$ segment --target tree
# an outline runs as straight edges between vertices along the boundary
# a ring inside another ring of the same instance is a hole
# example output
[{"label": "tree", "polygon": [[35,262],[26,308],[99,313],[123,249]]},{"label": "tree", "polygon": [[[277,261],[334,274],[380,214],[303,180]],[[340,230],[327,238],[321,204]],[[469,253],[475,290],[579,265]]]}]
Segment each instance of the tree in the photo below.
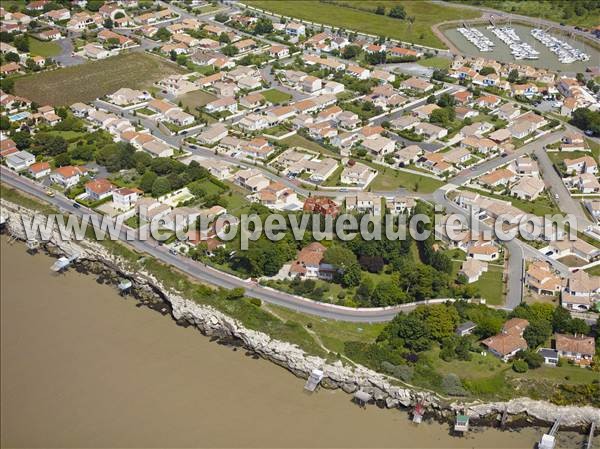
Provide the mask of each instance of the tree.
[{"label": "tree", "polygon": [[37,154],[45,154],[51,156],[55,156],[66,151],[67,151],[68,145],[67,141],[61,136],[56,136],[48,134],[42,133],[38,133],[34,139],[33,148],[33,152]]},{"label": "tree", "polygon": [[17,36],[14,40],[13,44],[19,52],[25,53],[29,53],[30,48],[29,47],[29,39],[27,34]]},{"label": "tree", "polygon": [[8,62],[17,62],[17,64],[20,60],[18,53],[10,52],[5,55],[5,60]]},{"label": "tree", "polygon": [[394,305],[401,303],[403,298],[405,297],[404,292],[402,292],[397,284],[391,281],[381,281],[375,288],[372,295],[372,304],[375,306],[382,307]]},{"label": "tree", "polygon": [[110,30],[114,27],[114,25],[113,20],[109,17],[105,19],[104,23],[104,27]]},{"label": "tree", "polygon": [[226,32],[222,32],[219,36],[219,42],[222,43],[228,44],[231,43],[231,40],[229,36]]},{"label": "tree", "polygon": [[490,74],[495,74],[496,72],[494,68],[493,67],[485,66],[483,67],[482,67],[479,73],[483,76],[489,75]]},{"label": "tree", "polygon": [[31,144],[32,142],[31,135],[29,132],[25,131],[18,131],[11,136],[11,138],[15,143],[18,149],[20,150],[24,150],[28,148]]},{"label": "tree", "polygon": [[519,76],[519,73],[517,69],[512,69],[509,73],[507,78],[510,83],[514,83],[518,80]]},{"label": "tree", "polygon": [[552,334],[552,328],[550,322],[546,321],[538,320],[540,321],[534,321],[529,324],[525,330],[523,336],[526,341],[530,349],[534,349],[538,347],[544,343]]},{"label": "tree", "polygon": [[59,154],[54,157],[54,162],[57,167],[67,166],[71,164],[71,158],[67,152],[64,152]]},{"label": "tree", "polygon": [[388,15],[390,17],[400,19],[405,19],[406,17],[406,12],[403,6],[399,5],[395,5],[397,6],[392,7],[389,12]]},{"label": "tree", "polygon": [[139,183],[139,186],[143,191],[147,193],[152,191],[152,188],[155,181],[158,177],[157,174],[152,171],[146,171],[142,176]]},{"label": "tree", "polygon": [[378,5],[375,10],[375,14],[380,15],[385,15],[385,7],[381,5]]},{"label": "tree", "polygon": [[224,55],[229,56],[234,56],[239,53],[239,49],[233,45],[229,44],[224,47],[221,50]]},{"label": "tree", "polygon": [[576,76],[576,80],[581,84],[583,84],[585,80],[585,77],[583,73],[577,73]]},{"label": "tree", "polygon": [[455,117],[455,110],[451,107],[446,107],[444,108],[436,109],[431,113],[430,118],[430,122],[435,124],[446,125],[453,121]]},{"label": "tree", "polygon": [[543,356],[537,352],[530,350],[526,350],[524,351],[519,351],[517,354],[517,359],[524,360],[527,364],[529,369],[533,369],[541,367],[544,362]]},{"label": "tree", "polygon": [[450,107],[455,105],[455,98],[451,95],[447,93],[441,94],[437,101],[437,105],[443,108],[446,107]]},{"label": "tree", "polygon": [[448,373],[443,377],[442,382],[442,388],[447,395],[454,396],[463,396],[467,393],[462,384],[459,377],[453,373]]},{"label": "tree", "polygon": [[419,306],[415,312],[417,314],[422,313],[430,336],[434,339],[440,342],[444,339],[454,335],[454,331],[460,319],[457,310],[451,305],[441,304],[437,304],[427,307]]},{"label": "tree", "polygon": [[245,289],[241,287],[237,287],[232,289],[227,292],[226,299],[231,300],[236,300],[241,299],[244,297],[245,293]]},{"label": "tree", "polygon": [[220,12],[221,13],[217,13],[214,18],[215,20],[221,23],[223,23],[229,20],[229,16],[226,13]]},{"label": "tree", "polygon": [[436,103],[436,99],[435,95],[430,95],[426,100],[427,104],[432,104]]},{"label": "tree", "polygon": [[152,185],[152,196],[159,197],[171,191],[171,183],[167,177],[161,176],[162,177],[157,177]]},{"label": "tree", "polygon": [[344,47],[341,54],[344,59],[352,59],[358,56],[359,55],[361,50],[359,46],[355,45],[349,45],[345,47]]},{"label": "tree", "polygon": [[256,34],[269,34],[273,32],[273,26],[272,21],[266,18],[260,18],[256,23],[254,30]]},{"label": "tree", "polygon": [[512,367],[515,372],[519,373],[523,373],[527,372],[528,368],[528,366],[526,362],[522,360],[514,360],[513,363]]},{"label": "tree", "polygon": [[577,108],[572,114],[571,124],[585,131],[591,131],[594,136],[600,136],[600,111],[592,111],[587,108]]},{"label": "tree", "polygon": [[163,42],[165,42],[169,40],[172,34],[169,30],[164,27],[160,27],[156,33],[156,37],[158,38]]}]

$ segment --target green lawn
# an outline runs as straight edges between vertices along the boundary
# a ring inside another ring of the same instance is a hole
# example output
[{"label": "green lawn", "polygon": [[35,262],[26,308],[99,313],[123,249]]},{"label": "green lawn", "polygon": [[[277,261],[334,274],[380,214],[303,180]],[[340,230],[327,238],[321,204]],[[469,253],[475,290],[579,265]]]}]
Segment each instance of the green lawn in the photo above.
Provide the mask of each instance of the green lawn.
[{"label": "green lawn", "polygon": [[504,302],[504,287],[502,278],[503,276],[503,267],[492,265],[488,265],[488,271],[483,273],[478,281],[473,284],[478,288],[481,297],[485,299],[487,304],[496,305],[502,305]]},{"label": "green lawn", "polygon": [[260,92],[268,102],[275,104],[280,104],[287,103],[293,97],[289,94],[276,89],[270,89],[268,90]]},{"label": "green lawn", "polygon": [[188,108],[191,114],[198,115],[199,113],[196,108],[205,106],[208,103],[213,101],[217,99],[217,96],[211,93],[207,92],[203,90],[195,90],[187,93],[177,98],[177,102],[181,102],[183,108]]},{"label": "green lawn", "polygon": [[594,276],[600,276],[600,265],[598,265],[591,268],[586,269],[585,271]]},{"label": "green lawn", "polygon": [[418,64],[426,67],[430,67],[436,69],[445,69],[449,68],[451,64],[451,60],[447,58],[441,57],[434,57],[423,59],[417,61]]},{"label": "green lawn", "polygon": [[43,41],[30,37],[29,42],[30,51],[32,54],[41,56],[46,58],[56,56],[61,53],[61,49],[60,45],[55,42],[51,41]]},{"label": "green lawn", "polygon": [[[431,29],[432,25],[443,21],[475,18],[481,16],[480,12],[473,10],[467,10],[425,1],[411,1],[383,0],[375,2],[365,1],[348,1],[322,2],[315,0],[245,0],[246,4],[287,16],[343,28],[387,37],[437,48],[445,48],[443,42],[435,36]],[[386,6],[386,13],[395,5],[403,6],[408,17],[415,17],[414,24],[408,21],[375,14],[373,9],[379,5]]]},{"label": "green lawn", "polygon": [[281,143],[288,145],[290,147],[300,147],[309,150],[317,152],[322,155],[327,156],[339,157],[339,154],[335,153],[332,151],[322,146],[318,143],[308,139],[298,134],[294,135],[282,140]]},{"label": "green lawn", "polygon": [[547,193],[543,192],[536,200],[532,201],[523,200],[518,198],[507,195],[494,194],[486,192],[482,192],[475,189],[466,188],[465,190],[468,190],[479,193],[485,196],[505,201],[509,201],[515,207],[527,213],[530,213],[539,216],[544,216],[548,214],[552,215],[561,213],[560,209],[559,209]]},{"label": "green lawn", "polygon": [[361,341],[367,343],[373,342],[385,325],[385,323],[355,323],[342,321],[330,320],[313,316],[298,313],[286,308],[274,305],[267,305],[268,309],[273,311],[275,315],[283,319],[290,320],[299,323],[308,328],[316,334],[327,348],[336,353],[344,353],[344,341]]},{"label": "green lawn", "polygon": [[[536,19],[541,18],[551,20],[558,23],[563,23],[585,27],[593,27],[598,25],[598,18],[600,14],[600,8],[596,3],[596,6],[589,8],[582,5],[581,12],[575,13],[574,10],[575,2],[565,2],[541,0],[461,0],[468,4],[496,9],[503,11],[521,15],[529,16]],[[569,10],[569,16],[564,16],[565,8]]]},{"label": "green lawn", "polygon": [[421,193],[431,193],[445,184],[435,179],[428,177],[400,171],[374,164],[369,164],[380,172],[369,186],[372,191],[389,191],[401,188],[405,188],[409,191]]},{"label": "green lawn", "polygon": [[146,53],[135,52],[119,55],[102,60],[21,77],[15,80],[15,94],[31,99],[39,104],[62,105],[70,105],[76,102],[91,102],[97,98],[114,92],[122,87],[139,88],[148,89],[154,82],[171,74],[182,73],[183,69],[178,65]]}]

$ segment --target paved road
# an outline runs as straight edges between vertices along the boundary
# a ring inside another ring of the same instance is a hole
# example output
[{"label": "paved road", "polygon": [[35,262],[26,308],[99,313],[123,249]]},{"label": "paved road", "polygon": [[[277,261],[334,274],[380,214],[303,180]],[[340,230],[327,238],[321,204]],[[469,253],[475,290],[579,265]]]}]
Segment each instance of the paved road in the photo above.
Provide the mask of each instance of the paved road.
[{"label": "paved road", "polygon": [[88,60],[80,56],[73,55],[74,47],[71,39],[72,38],[68,37],[55,41],[61,48],[61,53],[58,55],[51,58],[60,65],[64,67],[79,65],[84,63],[88,61]]},{"label": "paved road", "polygon": [[[171,254],[165,246],[159,246],[155,241],[127,240],[127,227],[120,232],[119,238],[141,252],[148,254],[202,282],[228,289],[239,287],[244,288],[247,296],[258,298],[266,302],[286,307],[293,310],[330,319],[354,322],[384,322],[393,319],[400,311],[413,309],[415,305],[406,305],[384,308],[366,308],[356,309],[318,302],[277,291],[243,280],[194,261],[188,257]],[[50,203],[62,211],[81,217],[85,214],[99,215],[85,207],[73,208],[73,202],[60,194],[52,198],[47,197],[43,187],[26,178],[19,176],[5,167],[0,167],[0,177],[1,181],[41,200]]]}]

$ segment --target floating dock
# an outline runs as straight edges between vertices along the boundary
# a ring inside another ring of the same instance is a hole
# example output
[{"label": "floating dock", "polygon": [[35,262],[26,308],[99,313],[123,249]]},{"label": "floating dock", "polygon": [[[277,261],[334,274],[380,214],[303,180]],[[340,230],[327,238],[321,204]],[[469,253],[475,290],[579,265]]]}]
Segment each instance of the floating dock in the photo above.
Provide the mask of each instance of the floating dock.
[{"label": "floating dock", "polygon": [[320,383],[324,376],[324,375],[323,371],[318,369],[314,369],[311,373],[307,380],[305,384],[304,389],[310,392],[314,392],[317,387]]}]

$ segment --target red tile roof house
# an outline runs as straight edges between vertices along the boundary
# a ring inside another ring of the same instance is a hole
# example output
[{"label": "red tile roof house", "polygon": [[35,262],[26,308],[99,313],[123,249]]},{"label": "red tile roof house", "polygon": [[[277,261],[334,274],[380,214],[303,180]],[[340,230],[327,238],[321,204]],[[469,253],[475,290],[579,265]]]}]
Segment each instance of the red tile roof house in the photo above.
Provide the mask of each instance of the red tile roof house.
[{"label": "red tile roof house", "polygon": [[527,349],[527,343],[522,336],[524,331],[530,323],[527,320],[518,318],[512,318],[505,323],[501,333],[483,340],[481,344],[487,347],[492,354],[498,357],[506,363],[515,356],[519,351]]},{"label": "red tile roof house", "polygon": [[339,214],[340,210],[339,206],[335,202],[329,198],[325,197],[310,197],[306,199],[303,207],[303,211],[312,213],[335,217]]},{"label": "red tile roof house", "polygon": [[31,165],[28,169],[28,173],[34,178],[39,179],[45,176],[49,175],[51,170],[48,162],[38,162]]},{"label": "red tile roof house", "polygon": [[81,175],[85,175],[87,171],[84,167],[69,166],[65,166],[56,169],[51,173],[50,178],[53,183],[61,184],[65,188],[69,188],[74,186],[79,183]]},{"label": "red tile roof house", "polygon": [[7,138],[1,141],[0,142],[0,157],[4,158],[5,157],[18,151],[17,147],[15,143],[12,139]]},{"label": "red tile roof house", "polygon": [[85,189],[88,199],[92,201],[98,201],[107,198],[111,196],[114,189],[114,185],[109,181],[105,179],[96,179],[89,182],[85,184]]},{"label": "red tile roof house", "polygon": [[289,273],[289,277],[317,278],[331,280],[336,270],[332,265],[324,263],[323,260],[326,247],[317,242],[313,242],[302,249],[298,254],[296,260],[292,262]]},{"label": "red tile roof house", "polygon": [[593,337],[585,336],[555,334],[555,344],[559,356],[567,358],[582,366],[589,365],[591,362],[596,351],[595,348],[595,341]]}]

